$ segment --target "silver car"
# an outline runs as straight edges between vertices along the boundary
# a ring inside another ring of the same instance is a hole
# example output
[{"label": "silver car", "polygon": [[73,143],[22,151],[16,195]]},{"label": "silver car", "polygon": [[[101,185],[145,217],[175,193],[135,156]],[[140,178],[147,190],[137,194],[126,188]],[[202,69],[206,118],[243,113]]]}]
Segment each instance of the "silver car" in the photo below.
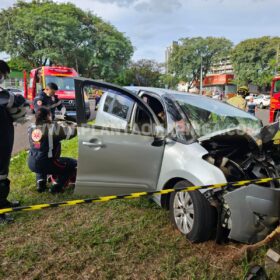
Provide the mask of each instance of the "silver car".
[{"label": "silver car", "polygon": [[[248,179],[255,179],[267,177],[279,177],[279,167],[280,159],[277,133],[279,129],[279,123],[263,128],[261,122],[253,116],[234,107],[206,97],[163,89],[130,87],[126,88],[82,78],[75,79],[79,147],[78,170],[75,193],[86,195],[105,195],[128,194],[135,192],[160,190],[172,188],[181,188],[194,185],[209,185]],[[278,180],[262,185],[251,184],[240,188],[230,185],[223,188],[198,190],[190,192],[178,192],[152,198],[162,207],[169,210],[172,223],[192,242],[202,242],[214,237],[219,242],[228,238],[247,243],[253,243],[264,238],[279,222],[280,204],[280,192]],[[97,113],[95,123],[89,122],[85,112],[85,104],[88,100],[87,93],[97,89],[103,92]]]}]

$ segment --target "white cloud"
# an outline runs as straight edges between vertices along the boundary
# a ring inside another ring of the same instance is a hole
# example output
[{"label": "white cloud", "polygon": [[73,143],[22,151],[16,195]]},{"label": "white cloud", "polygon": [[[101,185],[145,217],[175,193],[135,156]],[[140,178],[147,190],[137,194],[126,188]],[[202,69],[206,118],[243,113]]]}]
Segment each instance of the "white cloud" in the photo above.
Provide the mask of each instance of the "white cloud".
[{"label": "white cloud", "polygon": [[155,12],[155,13],[162,12],[169,12],[181,6],[180,0],[90,0],[93,2],[99,2],[103,4],[111,3],[109,4],[115,4],[120,7],[129,7],[133,6],[136,10],[142,11]]},{"label": "white cloud", "polygon": [[139,0],[92,0],[92,2],[96,2],[105,3],[115,4],[121,7],[128,7],[132,5],[133,4]]},{"label": "white cloud", "polygon": [[171,0],[173,1],[167,0],[145,0],[147,1],[142,1],[138,3],[134,6],[136,10],[138,10],[141,12],[148,12],[157,14],[160,13],[171,13],[174,11],[175,11],[181,7],[181,2],[178,0]]},{"label": "white cloud", "polygon": [[[280,36],[279,30],[280,22],[280,18],[278,14],[280,10],[280,0],[161,0],[68,0],[84,10],[89,10],[116,26],[121,32],[125,32],[127,36],[131,38],[133,44],[136,48],[134,59],[147,58],[153,58],[163,62],[165,49],[174,40],[188,36],[223,36],[237,43],[245,38],[264,36],[262,35]],[[16,0],[0,0],[0,8],[7,7],[14,3]],[[59,2],[67,2],[67,0],[55,0]]]},{"label": "white cloud", "polygon": [[1,0],[0,5],[0,9],[7,8],[13,5],[16,1],[17,0]]}]

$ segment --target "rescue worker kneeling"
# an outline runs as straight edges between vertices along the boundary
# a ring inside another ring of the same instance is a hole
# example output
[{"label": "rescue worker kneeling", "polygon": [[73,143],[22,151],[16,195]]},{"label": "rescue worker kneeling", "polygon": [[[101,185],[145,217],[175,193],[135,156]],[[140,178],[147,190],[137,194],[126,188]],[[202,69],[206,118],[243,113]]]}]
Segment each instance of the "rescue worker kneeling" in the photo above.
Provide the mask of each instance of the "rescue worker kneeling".
[{"label": "rescue worker kneeling", "polygon": [[55,193],[62,192],[69,182],[76,174],[77,160],[70,158],[66,158],[60,157],[61,151],[61,140],[73,138],[77,133],[76,125],[68,125],[63,122],[53,122],[51,112],[45,108],[41,108],[36,112],[35,119],[35,125],[32,125],[29,129],[29,135],[30,149],[28,163],[30,170],[36,173],[36,184],[38,193],[46,191],[47,179],[47,175],[55,176],[56,180],[52,185],[49,192]]}]

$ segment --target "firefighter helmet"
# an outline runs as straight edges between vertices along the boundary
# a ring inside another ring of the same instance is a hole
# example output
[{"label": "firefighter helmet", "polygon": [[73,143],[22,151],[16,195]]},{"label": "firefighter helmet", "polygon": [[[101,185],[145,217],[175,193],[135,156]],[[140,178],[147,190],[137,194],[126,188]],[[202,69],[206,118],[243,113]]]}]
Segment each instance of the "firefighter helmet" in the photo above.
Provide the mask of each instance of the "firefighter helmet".
[{"label": "firefighter helmet", "polygon": [[239,87],[237,91],[238,95],[242,95],[240,96],[245,97],[249,94],[249,90],[247,86],[243,86]]}]

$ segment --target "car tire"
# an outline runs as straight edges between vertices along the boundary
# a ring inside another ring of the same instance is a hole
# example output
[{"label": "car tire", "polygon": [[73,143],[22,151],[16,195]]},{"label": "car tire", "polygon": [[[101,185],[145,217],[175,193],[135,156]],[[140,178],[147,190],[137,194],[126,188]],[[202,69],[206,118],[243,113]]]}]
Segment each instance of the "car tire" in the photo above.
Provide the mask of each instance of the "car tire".
[{"label": "car tire", "polygon": [[[190,240],[191,242],[196,243],[203,242],[208,240],[212,237],[217,225],[217,216],[216,209],[212,206],[210,204],[203,194],[196,190],[197,191],[185,192],[177,192],[171,194],[169,204],[170,218],[173,225],[176,228]],[[177,183],[173,188],[183,188],[193,185],[185,180]]]},{"label": "car tire", "polygon": [[259,108],[262,109],[264,108],[263,103],[260,103]]}]

